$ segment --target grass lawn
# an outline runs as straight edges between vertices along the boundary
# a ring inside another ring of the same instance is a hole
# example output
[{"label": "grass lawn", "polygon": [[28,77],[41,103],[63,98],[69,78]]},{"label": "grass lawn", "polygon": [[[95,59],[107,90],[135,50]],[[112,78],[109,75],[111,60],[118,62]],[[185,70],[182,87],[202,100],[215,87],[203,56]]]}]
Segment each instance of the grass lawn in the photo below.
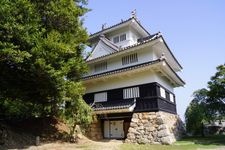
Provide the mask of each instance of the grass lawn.
[{"label": "grass lawn", "polygon": [[218,136],[200,137],[192,137],[184,138],[181,140],[176,142],[172,145],[148,145],[128,144],[122,144],[120,147],[121,150],[188,150],[207,149],[213,149],[220,148],[223,146],[225,150],[225,135],[218,135]]}]

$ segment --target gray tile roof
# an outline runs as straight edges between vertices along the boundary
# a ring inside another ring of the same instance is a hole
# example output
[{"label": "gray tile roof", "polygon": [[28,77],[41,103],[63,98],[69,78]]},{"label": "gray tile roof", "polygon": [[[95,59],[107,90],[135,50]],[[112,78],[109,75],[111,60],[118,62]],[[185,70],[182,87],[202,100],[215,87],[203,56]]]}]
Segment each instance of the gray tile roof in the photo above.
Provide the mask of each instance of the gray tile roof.
[{"label": "gray tile roof", "polygon": [[114,50],[117,51],[119,50],[119,47],[106,38],[103,36],[104,37],[100,37],[100,40],[104,41],[103,42]]}]

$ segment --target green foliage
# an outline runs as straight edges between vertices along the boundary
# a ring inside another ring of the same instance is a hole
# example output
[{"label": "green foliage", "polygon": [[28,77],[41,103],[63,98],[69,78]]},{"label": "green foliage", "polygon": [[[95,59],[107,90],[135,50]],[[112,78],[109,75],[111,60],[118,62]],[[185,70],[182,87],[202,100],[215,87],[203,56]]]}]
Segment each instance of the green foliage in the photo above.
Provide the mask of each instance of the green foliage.
[{"label": "green foliage", "polygon": [[191,102],[186,111],[185,116],[187,131],[197,134],[201,133],[202,127],[202,123],[211,122],[215,121],[216,120],[220,120],[225,118],[225,65],[221,65],[217,67],[217,71],[214,76],[212,76],[210,81],[208,83],[208,89],[204,89],[204,88],[194,92],[193,97],[194,95],[194,98]]},{"label": "green foliage", "polygon": [[194,135],[201,134],[202,132],[202,123],[206,121],[204,120],[207,120],[206,113],[207,113],[206,106],[201,102],[200,101],[205,99],[206,89],[202,89],[195,92],[194,93],[194,99],[192,100],[185,113],[185,116],[186,128],[189,133],[193,133]]},{"label": "green foliage", "polygon": [[[224,145],[224,140],[225,136],[224,135],[220,136],[199,137],[188,137],[182,138],[182,139],[177,141],[171,145],[152,144],[142,144],[144,145],[137,144],[133,144],[127,143],[120,145],[120,149],[125,150],[164,150],[198,150],[200,149],[205,150],[209,149],[210,150],[223,149]],[[88,149],[88,147],[85,148]],[[93,148],[93,145],[92,146]]]},{"label": "green foliage", "polygon": [[[88,38],[86,31],[82,26],[82,21],[80,18],[89,10],[82,6],[87,2],[84,0],[80,1],[68,0],[50,0],[52,1],[41,0],[37,1],[33,0],[0,0],[0,69],[0,104],[1,110],[6,110],[0,114],[6,118],[11,118],[7,115],[29,117],[24,114],[32,116],[42,116],[53,115],[57,116],[61,113],[68,118],[72,118],[75,123],[90,123],[90,109],[82,99],[82,95],[84,91],[83,87],[80,81],[81,76],[86,72],[87,68],[82,56],[84,47]],[[65,101],[72,104],[63,111],[61,107]]]},{"label": "green foliage", "polygon": [[[92,120],[92,110],[84,101],[81,96],[84,92],[84,88],[82,88],[82,86],[80,82],[76,82],[78,83],[68,84],[66,88],[68,92],[67,92],[65,100],[67,105],[66,106],[67,109],[65,109],[64,114],[65,114],[64,117],[68,124],[70,128],[70,136],[73,137],[76,125],[80,125],[81,127],[86,128],[88,124],[90,124]],[[70,100],[75,99],[76,99],[76,102]]]},{"label": "green foliage", "polygon": [[217,71],[214,76],[212,76],[210,81],[208,83],[208,88],[209,90],[208,95],[209,99],[207,101],[210,105],[209,109],[213,111],[218,114],[220,118],[224,118],[225,114],[225,64],[223,65],[221,65],[216,68],[217,70]]}]

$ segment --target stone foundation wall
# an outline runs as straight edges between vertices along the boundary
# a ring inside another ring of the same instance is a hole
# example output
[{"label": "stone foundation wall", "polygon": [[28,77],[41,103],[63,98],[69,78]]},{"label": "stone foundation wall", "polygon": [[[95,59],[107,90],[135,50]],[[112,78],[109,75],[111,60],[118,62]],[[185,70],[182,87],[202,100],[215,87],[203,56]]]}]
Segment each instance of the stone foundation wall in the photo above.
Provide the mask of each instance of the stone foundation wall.
[{"label": "stone foundation wall", "polygon": [[87,135],[90,139],[95,140],[99,140],[103,139],[102,131],[101,127],[101,123],[100,119],[95,118],[91,125],[90,124],[89,128],[87,132]]},{"label": "stone foundation wall", "polygon": [[148,144],[146,143],[153,144],[171,144],[181,137],[184,133],[185,132],[183,123],[180,119],[178,115],[168,113],[164,112],[145,112],[141,113],[135,113],[133,114],[129,129],[128,131],[127,138],[125,142],[129,143]]}]

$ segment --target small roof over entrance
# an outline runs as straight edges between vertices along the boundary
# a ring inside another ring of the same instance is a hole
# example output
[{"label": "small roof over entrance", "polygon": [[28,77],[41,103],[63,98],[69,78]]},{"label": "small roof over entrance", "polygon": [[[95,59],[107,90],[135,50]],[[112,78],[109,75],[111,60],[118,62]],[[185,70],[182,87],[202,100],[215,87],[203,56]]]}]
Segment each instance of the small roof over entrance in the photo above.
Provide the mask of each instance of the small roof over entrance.
[{"label": "small roof over entrance", "polygon": [[103,102],[98,102],[93,105],[93,108],[96,114],[102,114],[115,113],[128,112],[132,112],[134,109],[136,105],[136,100],[134,99],[128,99],[124,101],[115,101],[109,102],[111,101]]}]

